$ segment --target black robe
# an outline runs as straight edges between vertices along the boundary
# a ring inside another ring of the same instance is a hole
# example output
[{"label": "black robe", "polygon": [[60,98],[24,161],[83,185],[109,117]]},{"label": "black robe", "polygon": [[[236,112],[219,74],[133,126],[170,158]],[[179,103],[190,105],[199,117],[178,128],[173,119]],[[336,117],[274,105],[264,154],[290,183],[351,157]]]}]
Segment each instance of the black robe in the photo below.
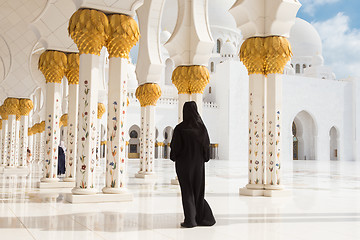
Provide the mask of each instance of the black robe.
[{"label": "black robe", "polygon": [[183,121],[175,127],[170,146],[171,148],[170,159],[175,162],[176,171],[180,185],[182,196],[183,209],[185,217],[184,224],[190,227],[197,226],[213,226],[216,222],[211,209],[209,205],[204,198],[205,182],[205,172],[204,163],[209,161],[210,157],[209,146],[210,142],[207,130],[197,110],[196,102],[191,102],[185,102],[183,110]]},{"label": "black robe", "polygon": [[63,148],[59,146],[58,149],[58,175],[65,174],[65,154]]}]

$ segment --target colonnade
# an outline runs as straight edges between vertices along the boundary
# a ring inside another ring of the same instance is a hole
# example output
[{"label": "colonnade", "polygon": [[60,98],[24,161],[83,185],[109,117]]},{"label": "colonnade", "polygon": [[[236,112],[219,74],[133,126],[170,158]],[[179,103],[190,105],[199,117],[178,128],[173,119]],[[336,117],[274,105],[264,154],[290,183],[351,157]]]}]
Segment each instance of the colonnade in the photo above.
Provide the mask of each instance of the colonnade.
[{"label": "colonnade", "polygon": [[4,104],[0,108],[0,114],[2,118],[1,123],[0,144],[1,148],[0,159],[0,166],[7,169],[20,168],[27,168],[27,160],[28,138],[28,123],[29,121],[28,116],[33,107],[33,103],[30,99],[8,98],[4,100]]}]

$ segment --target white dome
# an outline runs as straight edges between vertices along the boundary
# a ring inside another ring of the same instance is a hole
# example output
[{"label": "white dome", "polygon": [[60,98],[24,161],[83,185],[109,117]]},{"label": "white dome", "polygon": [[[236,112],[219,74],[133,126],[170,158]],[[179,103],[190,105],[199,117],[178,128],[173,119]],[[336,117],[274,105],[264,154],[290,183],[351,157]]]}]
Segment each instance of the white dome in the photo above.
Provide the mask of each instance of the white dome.
[{"label": "white dome", "polygon": [[320,37],[317,31],[311,24],[304,20],[296,17],[295,23],[290,32],[289,40],[293,51],[294,57],[301,57],[310,56],[310,57],[322,54],[322,42]]},{"label": "white dome", "polygon": [[[235,0],[209,0],[208,3],[209,22],[210,26],[217,26],[224,27],[237,30],[236,23],[232,15],[228,11],[235,2]],[[173,32],[176,24],[177,17],[178,1],[176,0],[166,0],[164,7],[162,18],[162,22],[161,24],[162,30],[167,30],[165,31]]]},{"label": "white dome", "polygon": [[312,66],[323,66],[324,64],[324,57],[323,59],[322,55],[318,54],[312,58],[312,63],[311,61]]},{"label": "white dome", "polygon": [[237,51],[233,43],[231,43],[228,39],[223,45],[221,48],[220,52],[221,56],[228,55],[236,55],[236,51]]}]

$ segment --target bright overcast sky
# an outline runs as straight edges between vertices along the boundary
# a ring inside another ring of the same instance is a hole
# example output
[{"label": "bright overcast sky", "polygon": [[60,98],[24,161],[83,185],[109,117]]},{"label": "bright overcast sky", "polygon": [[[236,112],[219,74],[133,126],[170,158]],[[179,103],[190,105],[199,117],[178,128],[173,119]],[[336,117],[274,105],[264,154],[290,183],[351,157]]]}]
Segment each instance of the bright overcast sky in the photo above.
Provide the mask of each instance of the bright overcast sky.
[{"label": "bright overcast sky", "polygon": [[313,24],[319,33],[323,43],[323,55],[325,60],[325,64],[331,66],[338,79],[345,78],[352,76],[360,76],[360,4],[360,0],[300,0],[302,6],[299,11],[298,16]]}]

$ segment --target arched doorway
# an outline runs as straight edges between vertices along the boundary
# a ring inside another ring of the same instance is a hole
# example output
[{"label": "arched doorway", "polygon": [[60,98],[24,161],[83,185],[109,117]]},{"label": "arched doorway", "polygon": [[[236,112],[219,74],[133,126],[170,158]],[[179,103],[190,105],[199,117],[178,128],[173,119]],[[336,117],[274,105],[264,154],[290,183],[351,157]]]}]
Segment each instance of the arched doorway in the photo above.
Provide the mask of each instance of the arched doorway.
[{"label": "arched doorway", "polygon": [[293,140],[292,138],[293,146],[293,160],[317,160],[317,126],[313,118],[309,113],[305,111],[300,111],[296,116],[292,124],[292,132]]},{"label": "arched doorway", "polygon": [[329,133],[330,139],[330,160],[338,160],[338,143],[337,138],[338,140],[338,134],[337,130],[334,126],[330,129]]},{"label": "arched doorway", "polygon": [[293,122],[292,127],[293,143],[293,160],[297,160],[299,159],[298,156],[298,142],[297,133],[296,126],[295,122]]},{"label": "arched doorway", "polygon": [[129,141],[128,158],[140,158],[140,138],[139,140],[140,132],[140,127],[136,125],[134,125],[130,127],[129,132],[129,137],[130,137]]}]

